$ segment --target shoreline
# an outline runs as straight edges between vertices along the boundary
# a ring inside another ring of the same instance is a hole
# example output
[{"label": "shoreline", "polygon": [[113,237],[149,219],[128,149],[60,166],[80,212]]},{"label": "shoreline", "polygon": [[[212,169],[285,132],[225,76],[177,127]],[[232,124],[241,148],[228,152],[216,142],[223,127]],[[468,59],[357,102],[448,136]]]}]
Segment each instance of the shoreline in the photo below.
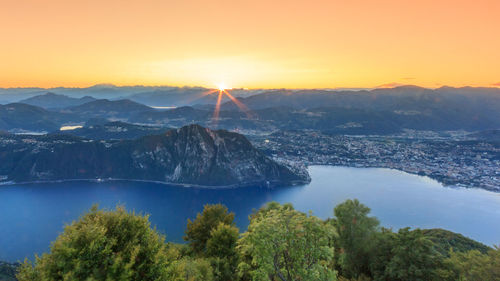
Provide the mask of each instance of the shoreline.
[{"label": "shoreline", "polygon": [[[293,181],[285,184],[277,182],[270,182],[267,186],[262,181],[250,182],[226,185],[207,185],[184,183],[167,182],[151,180],[132,179],[118,178],[108,178],[104,179],[71,179],[49,180],[25,181],[20,182],[8,181],[0,181],[0,186],[10,186],[26,184],[51,183],[78,182],[104,182],[121,181],[138,182],[159,184],[177,187],[189,188],[208,189],[232,189],[249,187],[254,186],[261,188],[271,188],[305,185],[309,184],[312,180],[306,181]],[[436,181],[444,187],[452,188],[479,189],[495,193],[500,193],[500,189],[491,188],[487,188],[479,186],[468,185],[461,183],[448,183],[437,177],[431,175],[421,174],[391,167],[377,166],[355,166],[324,164],[316,163],[314,164],[308,164],[307,167],[314,166],[347,167],[345,168],[357,168],[364,169],[369,168],[386,169],[398,171],[413,175],[426,177]]]},{"label": "shoreline", "polygon": [[160,184],[169,186],[186,188],[209,189],[232,189],[250,187],[254,186],[255,187],[272,189],[277,187],[292,186],[305,185],[310,183],[310,181],[293,181],[286,184],[281,183],[277,182],[270,182],[266,186],[262,181],[248,182],[226,185],[207,185],[184,183],[179,183],[169,182],[150,180],[132,179],[112,178],[108,178],[104,179],[71,179],[49,180],[25,181],[20,182],[10,181],[0,182],[0,186],[11,186],[29,184],[57,183],[74,182],[93,182],[100,183],[117,181],[130,182],[136,182],[149,183]]},{"label": "shoreline", "polygon": [[392,167],[376,166],[358,166],[354,165],[350,166],[345,165],[325,164],[310,164],[306,167],[313,166],[324,166],[337,167],[356,168],[365,169],[369,168],[380,169],[386,169],[398,171],[417,176],[426,177],[430,179],[434,180],[440,184],[444,187],[451,188],[476,189],[483,190],[495,193],[500,193],[500,186],[498,189],[482,187],[482,186],[467,185],[462,183],[447,183],[441,180],[442,178],[429,175],[425,174],[421,174]]}]

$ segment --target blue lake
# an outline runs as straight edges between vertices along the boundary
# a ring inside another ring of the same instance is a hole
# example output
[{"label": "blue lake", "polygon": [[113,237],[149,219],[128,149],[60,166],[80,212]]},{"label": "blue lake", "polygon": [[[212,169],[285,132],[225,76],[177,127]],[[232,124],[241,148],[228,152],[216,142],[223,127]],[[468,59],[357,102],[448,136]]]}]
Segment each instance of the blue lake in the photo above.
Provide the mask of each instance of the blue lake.
[{"label": "blue lake", "polygon": [[383,225],[395,229],[406,226],[425,228],[443,228],[458,232],[489,245],[500,244],[500,194],[477,189],[448,188],[431,179],[390,169],[314,166],[309,169],[313,181],[308,185],[270,190],[251,188],[227,189],[222,190],[173,187],[159,184],[132,182],[73,182],[0,186],[0,260],[14,261],[33,257],[34,253],[41,253],[48,250],[50,244],[63,229],[64,225],[76,219],[96,202],[102,207],[112,208],[119,204],[125,205],[127,209],[149,214],[151,222],[158,230],[166,235],[169,241],[181,242],[187,219],[195,217],[196,213],[201,211],[205,203],[223,203],[236,214],[236,221],[241,230],[245,230],[248,223],[247,218],[254,208],[259,208],[268,201],[291,202],[299,210],[312,212],[323,219],[332,216],[334,206],[347,199],[356,198],[372,209],[372,214],[378,217]]}]

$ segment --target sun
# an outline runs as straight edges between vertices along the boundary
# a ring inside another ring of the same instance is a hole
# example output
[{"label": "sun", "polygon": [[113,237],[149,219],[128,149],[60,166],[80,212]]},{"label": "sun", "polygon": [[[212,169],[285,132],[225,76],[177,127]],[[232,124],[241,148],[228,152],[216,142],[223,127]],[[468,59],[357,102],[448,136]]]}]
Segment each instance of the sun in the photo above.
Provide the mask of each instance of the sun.
[{"label": "sun", "polygon": [[216,85],[218,86],[217,87],[219,91],[223,91],[227,89],[228,89],[228,88],[225,83],[220,83]]}]

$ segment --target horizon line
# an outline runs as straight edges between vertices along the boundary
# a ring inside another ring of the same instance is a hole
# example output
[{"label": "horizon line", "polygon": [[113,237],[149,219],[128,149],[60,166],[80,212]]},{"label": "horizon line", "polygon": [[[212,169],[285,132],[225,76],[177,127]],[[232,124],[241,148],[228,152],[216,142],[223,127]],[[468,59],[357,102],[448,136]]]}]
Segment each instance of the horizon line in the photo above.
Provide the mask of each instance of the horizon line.
[{"label": "horizon line", "polygon": [[[437,87],[426,87],[413,84],[405,84],[393,85],[383,84],[372,87],[288,87],[272,87],[268,88],[262,87],[257,87],[253,88],[247,87],[231,87],[227,90],[302,90],[335,90],[356,91],[382,89],[392,89],[408,87],[412,87],[433,90],[443,88],[453,88],[457,89],[466,88],[479,88],[500,89],[500,83],[495,83],[488,86],[473,86],[469,85],[461,86],[455,86],[441,85]],[[58,86],[50,87],[30,86],[8,87],[0,87],[1,90],[18,89],[41,89],[45,90],[62,89],[86,89],[94,87],[106,87],[120,88],[133,87],[156,88],[168,87],[171,88],[188,88],[217,89],[217,87],[211,87],[196,85],[171,85],[165,84],[156,85],[152,84],[148,85],[142,84],[127,84],[119,85],[111,83],[98,83],[87,86]]]}]

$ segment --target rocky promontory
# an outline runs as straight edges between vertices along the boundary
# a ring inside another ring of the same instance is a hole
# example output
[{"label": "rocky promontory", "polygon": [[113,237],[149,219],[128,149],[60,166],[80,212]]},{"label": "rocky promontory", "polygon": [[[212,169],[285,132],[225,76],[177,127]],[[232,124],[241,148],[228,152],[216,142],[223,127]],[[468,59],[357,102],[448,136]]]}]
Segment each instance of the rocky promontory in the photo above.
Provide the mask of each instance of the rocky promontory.
[{"label": "rocky promontory", "polygon": [[169,131],[163,134],[146,136],[132,140],[111,141],[86,139],[78,137],[61,135],[33,136],[20,136],[12,135],[2,136],[0,142],[0,175],[3,175],[4,181],[23,182],[94,179],[103,180],[120,179],[154,181],[182,185],[212,187],[263,186],[267,187],[292,185],[308,183],[310,179],[307,173],[300,173],[284,165],[274,161],[255,148],[243,135],[223,130],[212,130],[196,125],[190,125]]}]

